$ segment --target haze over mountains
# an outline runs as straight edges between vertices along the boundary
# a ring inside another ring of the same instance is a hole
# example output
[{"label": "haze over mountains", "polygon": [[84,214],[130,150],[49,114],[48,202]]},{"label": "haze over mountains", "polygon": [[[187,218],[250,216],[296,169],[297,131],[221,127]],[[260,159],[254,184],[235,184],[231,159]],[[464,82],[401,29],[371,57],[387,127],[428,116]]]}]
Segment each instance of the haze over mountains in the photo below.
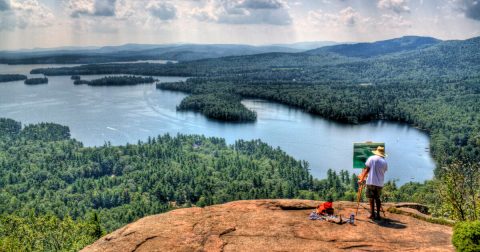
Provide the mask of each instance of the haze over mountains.
[{"label": "haze over mountains", "polygon": [[307,51],[308,54],[320,54],[326,52],[331,52],[350,57],[368,58],[392,53],[408,51],[425,48],[438,43],[442,41],[431,37],[409,36],[403,36],[403,37],[369,43],[365,43],[343,44],[328,46]]},{"label": "haze over mountains", "polygon": [[[127,72],[125,67],[117,64],[89,65],[72,68],[48,69],[36,69],[31,73],[40,73],[52,75],[87,74],[93,71],[97,74],[113,74],[117,73],[132,74],[170,75],[185,76],[216,76],[223,74],[260,73],[264,76],[273,76],[277,79],[304,81],[311,81],[312,79],[351,82],[394,81],[396,78],[414,80],[443,77],[450,78],[467,72],[471,75],[477,76],[476,72],[479,68],[478,56],[478,47],[480,43],[480,37],[463,40],[452,40],[442,41],[434,38],[426,37],[405,36],[400,38],[370,43],[361,43],[327,46],[316,49],[296,53],[275,51],[278,47],[263,47],[264,53],[256,54],[251,50],[252,54],[235,55],[253,47],[234,45],[195,45],[196,51],[184,51],[188,46],[181,47],[121,52],[87,57],[82,57],[74,55],[31,58],[19,61],[75,63],[86,61],[105,61],[117,59],[160,59],[177,60],[181,63],[170,66],[159,64],[151,64],[147,65],[135,64],[129,66]],[[218,55],[228,55],[231,57],[222,57]],[[155,54],[161,50],[165,52]]]},{"label": "haze over mountains", "polygon": [[166,44],[162,45],[144,44],[128,44],[117,46],[107,46],[98,48],[84,47],[67,47],[47,49],[38,49],[0,52],[0,63],[13,64],[49,63],[76,64],[103,63],[122,61],[155,60],[189,61],[202,59],[232,56],[250,55],[275,52],[280,53],[304,53],[312,55],[318,55],[328,53],[334,53],[342,56],[351,57],[366,58],[401,52],[411,51],[429,47],[443,41],[431,37],[409,36],[403,37],[368,43],[347,43],[339,44],[331,41],[317,42],[304,42],[289,44],[276,44],[259,46],[236,44]]},{"label": "haze over mountains", "polygon": [[187,61],[208,58],[215,58],[229,56],[248,55],[272,52],[283,52],[294,53],[316,48],[327,45],[337,44],[334,42],[301,42],[303,43],[286,44],[264,45],[259,46],[236,44],[166,44],[162,45],[150,44],[128,44],[117,46],[107,46],[96,48],[84,47],[66,47],[47,49],[38,49],[0,52],[0,63],[16,64],[33,63],[100,63],[118,61],[153,60],[164,59],[164,60]]}]

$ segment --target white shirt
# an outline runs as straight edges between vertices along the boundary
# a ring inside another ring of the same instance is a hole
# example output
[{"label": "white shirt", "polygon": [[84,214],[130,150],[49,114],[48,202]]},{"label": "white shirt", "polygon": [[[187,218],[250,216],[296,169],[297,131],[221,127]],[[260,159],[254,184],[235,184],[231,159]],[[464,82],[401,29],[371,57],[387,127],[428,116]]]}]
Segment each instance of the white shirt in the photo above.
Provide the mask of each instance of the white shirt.
[{"label": "white shirt", "polygon": [[384,174],[387,170],[388,169],[386,160],[382,157],[377,155],[373,155],[368,158],[365,164],[366,166],[370,168],[368,176],[366,182],[367,185],[373,185],[381,187],[383,187],[384,183]]}]

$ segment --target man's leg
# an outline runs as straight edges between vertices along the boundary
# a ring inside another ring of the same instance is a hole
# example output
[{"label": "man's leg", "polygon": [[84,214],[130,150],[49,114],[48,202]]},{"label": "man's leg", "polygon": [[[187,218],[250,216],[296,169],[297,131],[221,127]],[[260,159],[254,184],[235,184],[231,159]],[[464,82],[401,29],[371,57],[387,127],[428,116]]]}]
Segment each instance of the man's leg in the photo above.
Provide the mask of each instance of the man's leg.
[{"label": "man's leg", "polygon": [[370,213],[371,213],[369,217],[367,218],[374,219],[375,217],[374,205],[375,201],[374,198],[369,198],[370,209]]},{"label": "man's leg", "polygon": [[377,215],[375,217],[378,219],[380,219],[381,215],[380,216],[381,206],[381,202],[380,197],[378,197],[375,199],[376,209]]},{"label": "man's leg", "polygon": [[375,210],[374,212],[375,206],[374,208],[375,200],[374,187],[370,185],[366,185],[366,197],[368,198],[370,206],[370,213],[371,213],[369,217],[368,218],[374,219],[375,215]]},{"label": "man's leg", "polygon": [[375,200],[377,213],[376,218],[379,219],[381,218],[380,211],[381,213],[381,203],[380,196],[381,198],[382,187],[376,187],[375,194]]}]

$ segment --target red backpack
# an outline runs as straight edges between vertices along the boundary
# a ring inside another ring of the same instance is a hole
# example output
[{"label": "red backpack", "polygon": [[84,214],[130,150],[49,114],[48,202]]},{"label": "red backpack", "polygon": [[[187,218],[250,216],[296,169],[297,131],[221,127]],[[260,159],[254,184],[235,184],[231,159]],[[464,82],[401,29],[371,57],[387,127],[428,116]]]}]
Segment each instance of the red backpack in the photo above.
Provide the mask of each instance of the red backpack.
[{"label": "red backpack", "polygon": [[333,203],[331,202],[325,202],[321,204],[317,207],[316,213],[317,211],[317,214],[333,214],[334,211],[333,207]]}]

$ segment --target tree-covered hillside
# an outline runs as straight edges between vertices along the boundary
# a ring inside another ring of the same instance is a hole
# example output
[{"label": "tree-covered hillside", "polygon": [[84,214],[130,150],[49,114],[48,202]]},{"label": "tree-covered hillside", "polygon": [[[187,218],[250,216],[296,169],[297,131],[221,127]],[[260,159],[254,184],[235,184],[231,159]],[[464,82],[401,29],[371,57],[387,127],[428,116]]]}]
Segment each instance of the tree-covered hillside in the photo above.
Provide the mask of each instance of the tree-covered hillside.
[{"label": "tree-covered hillside", "polygon": [[[242,199],[279,198],[325,199],[331,197],[337,200],[355,200],[358,187],[356,175],[346,171],[336,172],[329,169],[324,180],[315,179],[310,175],[307,163],[293,159],[280,149],[270,147],[259,140],[249,141],[238,140],[234,145],[226,145],[224,139],[194,135],[160,136],[141,142],[119,146],[84,147],[80,142],[71,139],[68,127],[50,123],[21,126],[20,122],[9,119],[0,118],[0,251],[46,251],[66,251],[77,250],[97,239],[104,234],[144,216],[159,213],[179,207],[202,206]],[[384,201],[413,201],[431,204],[439,203],[432,193],[433,183],[410,183],[398,188],[392,181],[384,187]]]},{"label": "tree-covered hillside", "polygon": [[225,79],[256,80],[261,81],[267,85],[269,81],[286,82],[296,82],[312,84],[357,84],[367,82],[380,84],[387,83],[415,84],[424,82],[462,80],[479,76],[480,68],[480,53],[478,49],[480,45],[480,37],[460,41],[445,41],[425,48],[371,58],[363,59],[348,57],[331,52],[323,52],[317,55],[313,55],[302,53],[271,53],[252,55],[227,57],[216,59],[209,59],[173,64],[155,64],[143,63],[86,65],[71,67],[35,69],[31,71],[32,74],[61,75],[118,74],[129,74],[204,77]]},{"label": "tree-covered hillside", "polygon": [[173,207],[194,204],[207,205],[242,199],[296,197],[299,191],[312,189],[313,181],[306,163],[295,160],[278,149],[274,149],[259,141],[238,141],[232,146],[227,145],[223,139],[181,135],[173,136],[168,135],[151,138],[146,142],[117,147],[108,145],[94,148],[84,148],[80,142],[69,138],[69,131],[67,127],[48,123],[29,125],[22,129],[19,123],[9,119],[0,119],[0,213],[26,215],[32,211],[39,214],[51,213],[62,218],[68,215],[75,219],[82,218],[92,211],[98,211],[103,225],[108,231],[146,215],[165,211]]},{"label": "tree-covered hillside", "polygon": [[404,36],[404,37],[368,43],[364,43],[344,44],[329,46],[307,51],[308,54],[320,54],[326,52],[331,52],[349,57],[353,57],[368,58],[400,52],[411,51],[428,47],[436,44],[440,42],[440,40],[430,37],[408,36]]}]

